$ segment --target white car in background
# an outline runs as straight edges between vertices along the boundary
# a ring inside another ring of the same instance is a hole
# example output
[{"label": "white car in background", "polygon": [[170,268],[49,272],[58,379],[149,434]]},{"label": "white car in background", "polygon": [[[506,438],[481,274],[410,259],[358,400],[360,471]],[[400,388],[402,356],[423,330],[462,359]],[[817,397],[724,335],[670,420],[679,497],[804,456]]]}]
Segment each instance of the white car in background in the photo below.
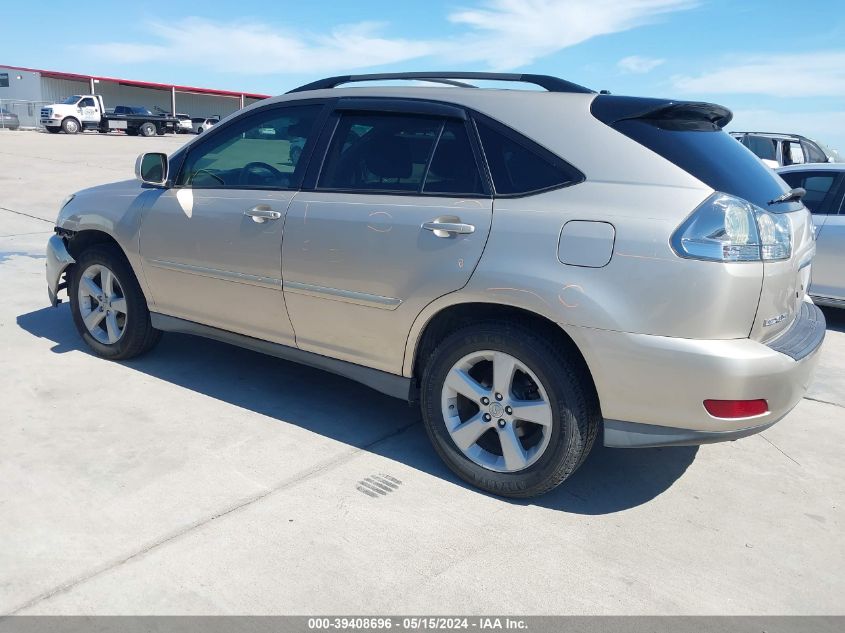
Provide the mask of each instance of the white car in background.
[{"label": "white car in background", "polygon": [[194,133],[199,134],[209,129],[219,122],[219,119],[215,118],[206,118],[201,117],[197,118],[192,118],[191,121],[192,125],[192,129]]},{"label": "white car in background", "polygon": [[177,133],[193,133],[194,131],[192,118],[188,114],[178,113],[175,115],[179,122],[176,129]]}]

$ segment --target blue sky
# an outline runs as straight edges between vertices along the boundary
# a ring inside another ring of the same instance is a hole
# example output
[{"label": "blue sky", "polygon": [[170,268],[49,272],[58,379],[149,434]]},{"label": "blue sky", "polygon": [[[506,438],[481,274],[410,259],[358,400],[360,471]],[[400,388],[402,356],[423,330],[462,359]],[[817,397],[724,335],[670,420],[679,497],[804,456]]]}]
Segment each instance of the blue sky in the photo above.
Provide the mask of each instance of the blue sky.
[{"label": "blue sky", "polygon": [[98,8],[96,17],[79,10],[79,2],[49,1],[55,20],[23,3],[7,4],[0,48],[0,63],[153,81],[276,94],[319,77],[345,73],[439,69],[519,71],[554,74],[596,89],[607,88],[614,93],[716,101],[733,109],[736,118],[729,128],[803,133],[845,151],[845,10],[840,1],[729,0],[460,0],[323,2],[240,0],[236,3],[208,0],[202,3],[107,3]]}]

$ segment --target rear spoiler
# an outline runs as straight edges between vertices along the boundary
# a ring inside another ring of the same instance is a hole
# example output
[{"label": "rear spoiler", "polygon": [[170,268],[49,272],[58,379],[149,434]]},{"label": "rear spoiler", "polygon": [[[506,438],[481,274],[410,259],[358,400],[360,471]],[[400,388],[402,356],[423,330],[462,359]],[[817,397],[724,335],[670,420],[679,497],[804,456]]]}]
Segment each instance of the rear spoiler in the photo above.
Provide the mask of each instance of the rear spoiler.
[{"label": "rear spoiler", "polygon": [[713,103],[608,95],[599,95],[592,101],[591,112],[595,117],[610,126],[625,120],[641,120],[662,128],[681,130],[721,130],[732,120],[733,114],[728,108]]}]

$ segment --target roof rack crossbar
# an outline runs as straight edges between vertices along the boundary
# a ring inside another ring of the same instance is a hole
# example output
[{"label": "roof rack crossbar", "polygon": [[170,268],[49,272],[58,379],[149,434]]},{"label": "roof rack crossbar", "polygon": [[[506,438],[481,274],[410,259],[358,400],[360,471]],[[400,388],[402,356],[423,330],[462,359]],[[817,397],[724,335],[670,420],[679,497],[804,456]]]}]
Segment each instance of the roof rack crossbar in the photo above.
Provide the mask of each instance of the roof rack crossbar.
[{"label": "roof rack crossbar", "polygon": [[289,91],[291,93],[323,89],[331,89],[343,84],[373,81],[396,80],[413,80],[428,81],[463,87],[476,87],[458,80],[479,80],[516,82],[533,84],[543,88],[550,92],[584,93],[594,93],[594,91],[582,86],[557,77],[546,75],[510,73],[464,72],[421,72],[385,73],[336,76],[315,81]]}]

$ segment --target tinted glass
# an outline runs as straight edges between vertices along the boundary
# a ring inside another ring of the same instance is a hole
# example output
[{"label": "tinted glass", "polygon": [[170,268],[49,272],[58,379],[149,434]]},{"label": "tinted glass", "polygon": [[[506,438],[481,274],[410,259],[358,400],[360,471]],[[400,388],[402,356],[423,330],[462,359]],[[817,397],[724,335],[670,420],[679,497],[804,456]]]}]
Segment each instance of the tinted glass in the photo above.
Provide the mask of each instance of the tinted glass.
[{"label": "tinted glass", "polygon": [[745,145],[757,156],[762,159],[771,160],[776,160],[776,143],[774,139],[759,136],[747,135],[744,140]]},{"label": "tinted glass", "polygon": [[442,121],[434,118],[384,113],[349,113],[342,116],[335,131],[318,184],[318,188],[366,191],[420,191],[433,148],[443,125]]},{"label": "tinted glass", "polygon": [[811,142],[805,142],[803,143],[805,155],[807,158],[807,162],[816,163],[825,163],[828,161],[827,157],[821,149],[815,144]]},{"label": "tinted glass", "polygon": [[78,105],[78,107],[94,107],[95,103],[93,98],[84,98],[86,99],[82,99]]},{"label": "tinted glass", "polygon": [[812,213],[821,214],[836,214],[838,206],[835,194],[836,185],[840,179],[840,175],[836,173],[814,172],[789,172],[780,175],[791,187],[802,187],[807,191],[802,201]]},{"label": "tinted glass", "polygon": [[422,190],[427,193],[458,194],[483,194],[483,187],[481,177],[464,123],[456,121],[447,121],[441,134]]},{"label": "tinted glass", "polygon": [[806,162],[803,151],[799,142],[795,141],[783,141],[781,150],[782,156],[782,164],[785,166],[796,164],[802,164]]},{"label": "tinted glass", "polygon": [[301,180],[304,165],[300,163],[301,152],[311,137],[322,106],[318,104],[267,110],[232,123],[209,136],[207,141],[189,152],[177,184],[199,188],[259,188],[284,189],[296,187]]},{"label": "tinted glass", "polygon": [[788,203],[770,207],[768,202],[789,190],[777,174],[725,132],[718,129],[686,129],[682,123],[670,121],[653,121],[638,119],[627,119],[612,124],[615,129],[659,154],[713,189],[740,197],[763,208],[783,212],[793,211],[800,208],[800,203]]},{"label": "tinted glass", "polygon": [[496,195],[514,195],[530,193],[578,182],[582,179],[582,175],[564,161],[513,131],[507,130],[503,127],[489,125],[483,121],[477,121],[477,126],[486,158],[493,179]]}]

